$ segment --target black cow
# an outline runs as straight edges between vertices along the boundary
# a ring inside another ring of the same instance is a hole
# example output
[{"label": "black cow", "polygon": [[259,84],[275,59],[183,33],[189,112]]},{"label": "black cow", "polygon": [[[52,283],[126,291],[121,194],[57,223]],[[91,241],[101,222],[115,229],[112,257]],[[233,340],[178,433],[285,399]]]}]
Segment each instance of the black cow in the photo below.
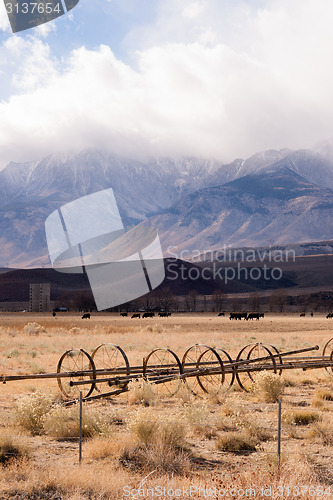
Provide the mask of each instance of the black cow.
[{"label": "black cow", "polygon": [[301,317],[305,317],[305,313],[301,313],[300,316]]},{"label": "black cow", "polygon": [[128,315],[128,313],[127,312],[124,312],[120,313],[120,316],[125,317],[129,316]]},{"label": "black cow", "polygon": [[224,318],[225,314],[224,312],[220,312],[218,315],[218,317],[223,316]]},{"label": "black cow", "polygon": [[251,319],[249,320],[257,319],[255,320],[259,321],[259,313],[249,313],[246,318],[246,320],[247,320]]},{"label": "black cow", "polygon": [[329,313],[329,315],[328,313],[326,317],[328,320],[328,318],[332,319],[333,317],[333,313]]},{"label": "black cow", "polygon": [[155,316],[155,313],[153,312],[145,312],[142,317],[143,318],[151,318]]},{"label": "black cow", "polygon": [[90,319],[91,316],[90,313],[84,313],[82,317],[82,319]]},{"label": "black cow", "polygon": [[247,317],[247,313],[230,313],[229,319],[240,320],[243,318],[246,319]]},{"label": "black cow", "polygon": [[171,316],[171,313],[165,312],[160,312],[157,314],[161,317],[167,317]]},{"label": "black cow", "polygon": [[134,313],[131,317],[131,319],[136,318],[141,318],[141,317],[140,313]]}]

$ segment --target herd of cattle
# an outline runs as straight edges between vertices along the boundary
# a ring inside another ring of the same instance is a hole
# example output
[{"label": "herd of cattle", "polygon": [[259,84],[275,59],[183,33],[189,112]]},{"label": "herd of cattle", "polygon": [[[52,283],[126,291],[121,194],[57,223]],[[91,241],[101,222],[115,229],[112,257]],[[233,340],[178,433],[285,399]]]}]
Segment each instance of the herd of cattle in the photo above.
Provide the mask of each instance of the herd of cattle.
[{"label": "herd of cattle", "polygon": [[[132,319],[135,318],[151,318],[155,317],[155,313],[153,312],[144,312],[141,317],[141,313],[133,313],[131,317]],[[167,312],[160,312],[159,311],[158,316],[163,317],[167,317],[171,316],[171,313]],[[119,314],[121,315],[119,316],[125,317],[129,316],[127,312],[123,312]]]},{"label": "herd of cattle", "polygon": [[254,312],[252,313],[242,312],[240,313],[230,313],[229,318],[231,320],[241,320],[243,319],[249,321],[247,320],[252,320],[256,319],[258,321],[261,319],[259,318],[264,318],[264,313]]},{"label": "herd of cattle", "polygon": [[[249,320],[253,320],[255,319],[259,321],[260,318],[264,318],[264,313],[249,313],[244,312],[240,313],[230,313],[229,319],[232,320],[242,320],[240,319]],[[153,312],[144,312],[143,314],[139,313],[133,313],[131,316],[132,320],[134,318],[151,318],[155,317],[155,313]],[[167,312],[160,312],[159,311],[158,316],[163,317],[167,317],[171,316],[171,313]],[[123,317],[125,317],[129,316],[127,312],[123,312],[119,315]],[[217,316],[225,316],[225,312],[221,312],[217,314],[219,315]]]},{"label": "herd of cattle", "polygon": [[[244,312],[238,313],[232,312],[229,316],[230,320],[255,320],[259,321],[261,317],[264,318],[264,313],[253,312],[251,313]],[[155,317],[155,312],[146,312],[142,313],[133,313],[130,318],[151,318]],[[160,317],[167,317],[171,316],[171,312],[159,312],[158,315]],[[91,316],[90,313],[84,313],[81,319],[90,319]],[[123,317],[128,317],[128,312],[123,312],[119,315]],[[333,313],[329,313],[326,317],[328,319],[333,319]],[[220,312],[217,316],[225,316],[225,312]],[[301,313],[300,316],[303,317],[305,316],[305,313]],[[313,317],[313,313],[310,313],[310,316]],[[52,314],[55,316],[55,313]]]}]

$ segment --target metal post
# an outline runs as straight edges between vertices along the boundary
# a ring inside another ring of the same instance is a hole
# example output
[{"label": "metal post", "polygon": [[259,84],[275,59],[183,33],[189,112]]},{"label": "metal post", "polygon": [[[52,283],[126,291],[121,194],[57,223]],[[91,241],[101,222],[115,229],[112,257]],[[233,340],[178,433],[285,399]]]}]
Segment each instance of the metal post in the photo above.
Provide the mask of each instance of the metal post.
[{"label": "metal post", "polygon": [[281,459],[281,401],[279,398],[278,403],[278,448],[277,452],[278,456],[278,469],[280,469]]},{"label": "metal post", "polygon": [[81,465],[82,457],[82,391],[80,391],[79,406],[79,462]]}]

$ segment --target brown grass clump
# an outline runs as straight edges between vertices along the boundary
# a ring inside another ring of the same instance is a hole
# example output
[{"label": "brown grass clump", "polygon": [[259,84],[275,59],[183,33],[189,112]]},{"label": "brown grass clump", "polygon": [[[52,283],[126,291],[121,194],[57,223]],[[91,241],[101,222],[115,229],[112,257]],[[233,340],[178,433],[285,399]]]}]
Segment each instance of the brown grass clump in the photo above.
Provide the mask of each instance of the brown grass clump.
[{"label": "brown grass clump", "polygon": [[[44,416],[43,421],[43,429],[46,434],[53,437],[64,439],[79,437],[79,411],[78,404],[69,408],[61,406],[57,406]],[[97,435],[106,435],[110,433],[111,429],[107,419],[98,411],[87,408],[84,408],[82,416],[82,437],[91,437]]]},{"label": "brown grass clump", "polygon": [[33,435],[38,435],[43,433],[43,421],[46,414],[50,411],[52,404],[52,399],[50,395],[37,390],[35,393],[22,397],[16,404],[15,413],[19,426]]},{"label": "brown grass clump", "polygon": [[325,388],[321,389],[318,389],[315,393],[314,398],[325,401],[333,401],[333,392],[327,389],[323,389]]},{"label": "brown grass clump", "polygon": [[146,445],[151,444],[160,444],[162,445],[180,449],[184,448],[187,431],[186,427],[182,421],[182,415],[174,414],[170,417],[167,418],[163,417],[161,418],[152,411],[142,410],[135,411],[130,417],[128,425],[130,431],[137,439],[141,443]]},{"label": "brown grass clump", "polygon": [[237,452],[246,451],[256,451],[256,449],[259,444],[259,439],[249,433],[245,429],[240,431],[232,431],[226,432],[220,435],[216,443],[216,446],[219,451]]},{"label": "brown grass clump", "polygon": [[308,433],[308,436],[310,439],[315,438],[320,438],[324,446],[333,446],[333,424],[326,422],[314,422],[311,426]]},{"label": "brown grass clump", "polygon": [[266,371],[263,371],[256,376],[254,386],[254,391],[262,401],[269,402],[273,403],[277,401],[282,394],[284,389],[284,383],[278,374]]},{"label": "brown grass clump", "polygon": [[196,404],[193,402],[184,406],[184,412],[186,419],[190,426],[193,430],[195,434],[202,435],[209,439],[214,436],[216,432],[213,427],[210,414],[206,406],[202,404]]},{"label": "brown grass clump", "polygon": [[190,462],[188,454],[183,450],[178,450],[171,447],[167,447],[162,444],[155,444],[154,446],[136,445],[128,447],[124,450],[120,459],[120,463],[125,467],[137,471],[146,473],[153,471],[159,474],[181,475],[188,471],[190,466]]},{"label": "brown grass clump", "polygon": [[128,426],[131,433],[136,439],[137,443],[131,446],[126,446],[119,460],[124,466],[147,471],[156,470],[161,473],[174,474],[181,474],[188,466],[188,457],[185,451],[187,428],[183,423],[180,415],[174,415],[168,418],[161,418],[152,411],[141,409],[132,414],[129,420]]},{"label": "brown grass clump", "polygon": [[140,404],[144,406],[151,406],[156,404],[157,400],[156,395],[154,391],[153,386],[150,382],[143,379],[139,380],[133,380],[128,384],[129,392],[128,400],[130,404]]},{"label": "brown grass clump", "polygon": [[133,444],[133,438],[128,434],[118,434],[110,438],[106,438],[102,436],[95,437],[89,440],[86,444],[84,448],[84,455],[90,458],[99,460],[106,459],[112,459],[119,460],[123,454],[125,450],[130,448]]},{"label": "brown grass clump", "polygon": [[310,423],[318,421],[320,419],[320,415],[316,412],[309,410],[286,410],[282,415],[282,420],[288,424],[300,426],[305,425],[309,425]]},{"label": "brown grass clump", "polygon": [[46,331],[44,327],[43,327],[39,324],[35,322],[31,322],[26,324],[23,329],[23,332],[28,335],[33,335],[38,336],[39,334],[46,333]]},{"label": "brown grass clump", "polygon": [[25,458],[25,459],[29,457],[29,453],[28,448],[23,439],[16,436],[14,437],[7,432],[7,433],[0,435],[0,465],[4,465],[6,466],[11,463],[16,462]]}]

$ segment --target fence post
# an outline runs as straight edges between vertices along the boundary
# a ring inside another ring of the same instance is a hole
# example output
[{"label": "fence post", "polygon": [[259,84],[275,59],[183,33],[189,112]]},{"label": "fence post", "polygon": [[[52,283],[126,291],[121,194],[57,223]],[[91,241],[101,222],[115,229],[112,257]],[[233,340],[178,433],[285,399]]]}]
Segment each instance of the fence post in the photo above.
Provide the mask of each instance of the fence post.
[{"label": "fence post", "polygon": [[80,391],[79,406],[79,464],[81,464],[82,458],[82,391]]},{"label": "fence post", "polygon": [[278,468],[280,471],[281,457],[281,401],[279,398],[278,403],[278,447],[277,451],[278,459]]}]

